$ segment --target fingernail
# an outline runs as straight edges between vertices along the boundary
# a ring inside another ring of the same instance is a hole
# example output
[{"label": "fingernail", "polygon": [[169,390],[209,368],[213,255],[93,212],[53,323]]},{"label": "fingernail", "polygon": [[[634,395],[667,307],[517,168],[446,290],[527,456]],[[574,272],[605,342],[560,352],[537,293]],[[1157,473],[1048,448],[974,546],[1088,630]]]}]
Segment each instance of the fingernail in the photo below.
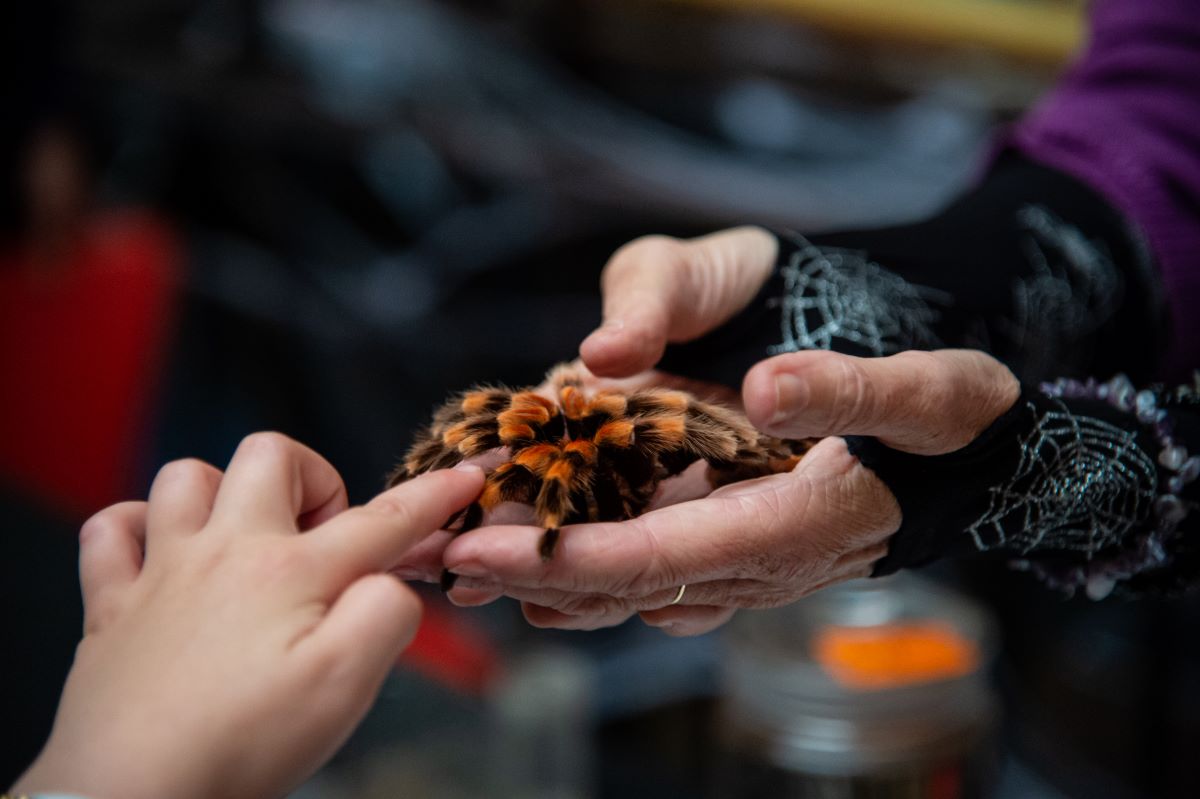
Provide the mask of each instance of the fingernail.
[{"label": "fingernail", "polygon": [[784,373],[777,376],[775,380],[775,411],[771,419],[771,424],[777,424],[787,420],[806,407],[809,399],[809,389],[807,382],[791,374]]},{"label": "fingernail", "polygon": [[624,321],[620,319],[611,319],[605,321],[601,326],[597,328],[587,337],[588,339],[608,337],[619,333],[624,329],[625,325]]},{"label": "fingernail", "polygon": [[481,467],[475,463],[465,462],[461,462],[453,467],[453,470],[463,472],[477,472],[481,473],[483,471]]},{"label": "fingernail", "polygon": [[391,569],[391,574],[399,579],[406,581],[417,581],[430,582],[429,577],[427,573],[417,569],[402,567]]},{"label": "fingernail", "polygon": [[493,592],[471,589],[467,589],[456,585],[454,589],[446,594],[448,600],[457,607],[476,607],[493,601],[497,598]]},{"label": "fingernail", "polygon": [[491,579],[490,573],[478,563],[468,562],[467,563],[457,564],[453,567],[453,572],[458,575],[478,579]]}]

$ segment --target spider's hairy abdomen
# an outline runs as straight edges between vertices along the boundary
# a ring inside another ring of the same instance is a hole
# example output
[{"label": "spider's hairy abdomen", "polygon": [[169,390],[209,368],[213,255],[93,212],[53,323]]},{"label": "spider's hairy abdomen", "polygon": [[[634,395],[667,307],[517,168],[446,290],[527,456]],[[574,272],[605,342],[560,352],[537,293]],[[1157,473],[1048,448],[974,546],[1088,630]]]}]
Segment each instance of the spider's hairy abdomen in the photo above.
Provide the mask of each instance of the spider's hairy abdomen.
[{"label": "spider's hairy abdomen", "polygon": [[578,373],[564,365],[548,374],[548,390],[478,387],[459,394],[438,409],[429,428],[419,434],[403,463],[392,475],[389,484],[492,451],[506,451],[507,459],[488,473],[481,497],[463,513],[461,531],[479,525],[484,512],[506,501],[532,504],[539,523],[548,530],[541,552],[548,557],[560,526],[583,521],[619,521],[644,513],[662,480],[677,474],[698,459],[709,462],[708,478],[714,486],[791,469],[812,443],[782,441],[759,435],[741,413],[674,389],[644,389],[626,393],[612,389],[589,393]]}]

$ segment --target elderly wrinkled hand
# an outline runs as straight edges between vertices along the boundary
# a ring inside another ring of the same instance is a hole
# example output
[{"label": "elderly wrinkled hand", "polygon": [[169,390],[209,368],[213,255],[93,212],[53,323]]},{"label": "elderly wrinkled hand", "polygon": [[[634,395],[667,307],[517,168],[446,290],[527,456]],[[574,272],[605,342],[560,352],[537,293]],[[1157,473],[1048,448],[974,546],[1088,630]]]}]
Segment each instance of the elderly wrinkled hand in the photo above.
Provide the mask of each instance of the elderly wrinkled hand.
[{"label": "elderly wrinkled hand", "polygon": [[652,235],[630,242],[615,253],[602,273],[603,324],[583,341],[579,350],[583,363],[595,374],[605,377],[628,378],[656,367],[669,344],[694,340],[722,325],[748,306],[771,275],[780,247],[774,235],[761,227],[739,227],[688,240]]},{"label": "elderly wrinkled hand", "polygon": [[461,576],[450,596],[461,604],[478,604],[505,595],[521,600],[526,618],[536,626],[587,629],[617,624],[637,613],[648,623],[682,636],[703,633],[725,623],[738,608],[778,607],[835,582],[868,575],[902,521],[898,504],[886,486],[849,454],[840,434],[874,435],[890,447],[919,454],[940,454],[964,447],[1014,403],[1020,388],[1009,370],[990,357],[974,351],[908,352],[886,358],[862,359],[826,352],[791,353],[763,361],[746,375],[742,396],[748,416],[762,431],[785,438],[828,436],[792,472],[731,485],[702,498],[662,507],[627,522],[577,525],[564,528],[557,553],[546,563],[537,554],[541,528],[501,524],[478,529],[449,542],[441,556],[446,568]]}]

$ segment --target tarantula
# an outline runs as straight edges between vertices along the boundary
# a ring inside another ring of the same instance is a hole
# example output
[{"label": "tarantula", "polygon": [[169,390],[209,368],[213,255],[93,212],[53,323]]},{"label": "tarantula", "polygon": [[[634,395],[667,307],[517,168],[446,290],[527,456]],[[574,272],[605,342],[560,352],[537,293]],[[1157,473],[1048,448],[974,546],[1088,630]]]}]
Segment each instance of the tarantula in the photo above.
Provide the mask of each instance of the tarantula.
[{"label": "tarantula", "polygon": [[602,389],[589,396],[577,371],[561,365],[547,375],[550,397],[532,387],[518,390],[480,385],[454,397],[436,412],[431,425],[422,432],[388,482],[389,487],[424,472],[448,467],[468,458],[500,449],[508,458],[488,473],[481,497],[449,521],[447,527],[462,521],[454,532],[464,532],[480,525],[485,511],[507,501],[532,504],[538,523],[546,529],[539,550],[544,559],[551,558],[562,525],[588,521],[617,521],[632,518],[645,511],[661,481],[677,474],[699,459],[708,462],[707,477],[714,488],[736,481],[790,470],[814,441],[784,441],[760,435],[740,413],[678,390],[646,389],[629,392]]}]

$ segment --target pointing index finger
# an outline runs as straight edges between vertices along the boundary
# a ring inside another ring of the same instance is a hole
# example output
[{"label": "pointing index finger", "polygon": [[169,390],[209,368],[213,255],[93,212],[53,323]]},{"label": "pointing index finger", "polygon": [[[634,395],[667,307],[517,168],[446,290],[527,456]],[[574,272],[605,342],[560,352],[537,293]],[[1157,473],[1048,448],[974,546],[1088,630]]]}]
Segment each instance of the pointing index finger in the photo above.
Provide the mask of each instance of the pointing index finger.
[{"label": "pointing index finger", "polygon": [[434,471],[417,477],[385,492],[366,504],[343,513],[304,536],[338,565],[332,570],[338,573],[337,582],[356,578],[364,574],[391,570],[414,545],[438,529],[444,521],[478,497],[483,485],[483,472],[478,466],[464,465],[454,469]]}]

